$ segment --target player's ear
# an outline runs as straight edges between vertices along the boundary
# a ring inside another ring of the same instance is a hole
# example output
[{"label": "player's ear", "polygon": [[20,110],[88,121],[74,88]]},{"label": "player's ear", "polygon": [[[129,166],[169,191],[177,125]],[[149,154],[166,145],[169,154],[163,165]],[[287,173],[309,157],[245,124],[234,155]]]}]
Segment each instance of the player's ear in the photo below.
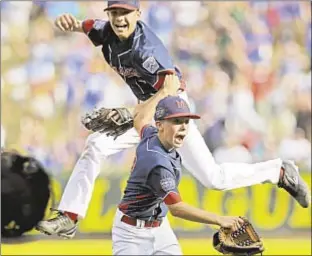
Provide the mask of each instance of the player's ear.
[{"label": "player's ear", "polygon": [[161,122],[160,121],[156,121],[155,123],[156,127],[158,130],[158,131],[161,130]]},{"label": "player's ear", "polygon": [[138,19],[140,19],[141,15],[141,10],[137,10],[136,13]]}]

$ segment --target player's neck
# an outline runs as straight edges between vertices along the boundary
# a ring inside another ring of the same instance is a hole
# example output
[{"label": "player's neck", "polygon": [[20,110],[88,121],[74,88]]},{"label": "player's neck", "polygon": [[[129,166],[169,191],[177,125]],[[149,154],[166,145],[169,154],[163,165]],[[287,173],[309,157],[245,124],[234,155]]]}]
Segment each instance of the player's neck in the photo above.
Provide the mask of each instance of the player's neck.
[{"label": "player's neck", "polygon": [[172,152],[175,148],[171,145],[166,142],[166,140],[159,135],[158,134],[158,138],[160,142],[164,149],[168,152]]}]

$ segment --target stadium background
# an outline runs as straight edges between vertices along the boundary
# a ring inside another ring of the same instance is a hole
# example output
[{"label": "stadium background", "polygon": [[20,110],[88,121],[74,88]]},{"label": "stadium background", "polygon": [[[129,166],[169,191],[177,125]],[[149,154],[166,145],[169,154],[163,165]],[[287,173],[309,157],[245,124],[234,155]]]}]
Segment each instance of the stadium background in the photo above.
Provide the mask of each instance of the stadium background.
[{"label": "stadium background", "polygon": [[[284,2],[214,2],[206,1],[163,2],[142,1],[143,20],[161,37],[184,74],[193,108],[204,117],[197,124],[217,162],[254,162],[278,157],[294,159],[300,164],[303,175],[311,187],[311,7],[309,2],[288,1]],[[97,105],[113,106],[132,105],[137,103],[130,90],[103,60],[100,48],[94,48],[85,35],[58,32],[54,29],[53,22],[57,15],[68,12],[80,18],[107,18],[102,11],[106,1],[70,2],[37,1],[29,2],[1,2],[1,144],[26,154],[31,154],[41,161],[53,177],[53,189],[57,203],[71,171],[82,150],[87,133],[80,123],[80,116]],[[226,192],[207,191],[185,171],[180,188],[184,200],[196,206],[223,214],[239,214],[249,217],[263,237],[267,248],[266,254],[311,255],[311,209],[302,209],[284,192],[268,184]],[[87,218],[80,223],[77,237],[70,241],[47,238],[34,230],[21,239],[11,241],[2,240],[1,254],[29,255],[40,254],[111,254],[110,230],[116,204],[120,198],[132,162],[134,151],[128,150],[109,157],[102,166],[102,172],[97,181]],[[215,228],[176,219],[169,217],[174,229],[179,237],[185,254],[215,254],[209,239]]]}]

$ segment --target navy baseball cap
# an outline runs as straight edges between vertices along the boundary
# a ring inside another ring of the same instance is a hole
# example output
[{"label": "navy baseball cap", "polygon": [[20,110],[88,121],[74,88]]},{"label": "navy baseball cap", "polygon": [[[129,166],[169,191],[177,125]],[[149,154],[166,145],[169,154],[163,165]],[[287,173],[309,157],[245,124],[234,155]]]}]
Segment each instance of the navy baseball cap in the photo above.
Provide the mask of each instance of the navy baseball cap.
[{"label": "navy baseball cap", "polygon": [[196,114],[191,113],[188,105],[186,101],[180,97],[178,96],[167,96],[158,102],[155,113],[154,118],[155,121],[159,121],[168,119],[172,118],[185,117],[192,119],[200,119],[200,116]]},{"label": "navy baseball cap", "polygon": [[117,8],[120,8],[128,10],[134,10],[139,9],[140,5],[139,0],[130,0],[126,1],[107,1],[107,8],[103,10],[106,11]]}]

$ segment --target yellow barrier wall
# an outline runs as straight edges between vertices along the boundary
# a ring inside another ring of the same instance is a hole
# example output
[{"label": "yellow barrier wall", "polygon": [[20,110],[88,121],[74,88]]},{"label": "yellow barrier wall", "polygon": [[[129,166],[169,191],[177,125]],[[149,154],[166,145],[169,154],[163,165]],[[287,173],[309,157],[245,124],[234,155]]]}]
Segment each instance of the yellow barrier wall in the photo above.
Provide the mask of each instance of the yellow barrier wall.
[{"label": "yellow barrier wall", "polygon": [[[209,191],[205,189],[189,176],[184,175],[181,182],[180,189],[183,199],[194,205],[220,214],[243,215],[249,217],[262,236],[266,248],[263,255],[311,255],[311,209],[302,209],[286,192],[271,185],[260,185],[249,188],[239,189],[227,192]],[[111,239],[104,239],[104,233],[110,233],[112,222],[116,207],[125,186],[126,178],[122,180],[112,180],[100,178],[96,181],[95,189],[87,216],[79,225],[79,230],[81,234],[76,236],[74,240],[64,241],[57,237],[48,237],[35,231],[30,232],[23,243],[17,239],[14,243],[2,241],[1,250],[2,255],[111,255]],[[171,224],[178,236],[184,255],[221,255],[212,247],[211,236],[214,229],[203,225],[185,221],[169,216]],[[54,180],[53,185],[56,201],[60,199],[62,191],[62,187],[59,181]],[[307,173],[302,175],[311,187],[311,175]],[[89,235],[92,233],[99,233],[94,237]],[[186,238],[182,236],[186,234],[192,238]],[[47,217],[49,212],[47,208]]]},{"label": "yellow barrier wall", "polygon": [[[248,217],[259,231],[268,232],[272,235],[283,235],[306,232],[310,232],[311,226],[311,209],[302,209],[283,189],[279,189],[271,184],[259,185],[251,187],[222,192],[209,190],[205,189],[190,176],[184,175],[182,179],[179,187],[183,200],[195,206],[223,215],[239,215]],[[97,179],[92,199],[85,219],[80,222],[79,231],[82,233],[94,232],[99,233],[109,233],[111,229],[112,223],[116,208],[126,183],[126,177],[123,179],[117,179],[113,180],[101,178]],[[173,229],[182,233],[189,233],[208,232],[213,229],[205,225],[175,218],[169,215],[170,221]],[[53,184],[53,188],[57,204],[61,196],[62,190],[62,185],[54,179]],[[302,173],[303,177],[311,187],[311,173]]]}]

